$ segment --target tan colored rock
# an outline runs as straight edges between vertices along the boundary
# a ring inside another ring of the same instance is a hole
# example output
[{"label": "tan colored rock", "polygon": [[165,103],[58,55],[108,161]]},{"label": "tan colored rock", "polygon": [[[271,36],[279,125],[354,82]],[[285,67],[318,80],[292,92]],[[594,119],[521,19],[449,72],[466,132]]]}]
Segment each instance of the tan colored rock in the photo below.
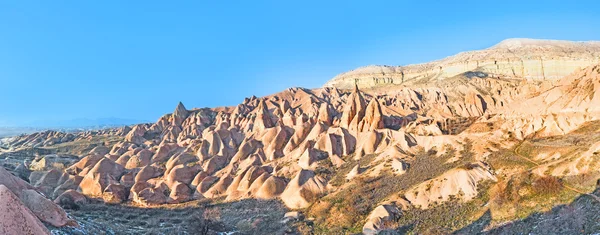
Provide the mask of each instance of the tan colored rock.
[{"label": "tan colored rock", "polygon": [[472,163],[462,167],[456,168],[448,171],[441,175],[433,179],[424,182],[408,190],[405,194],[406,199],[413,205],[425,209],[434,203],[443,202],[449,200],[451,196],[459,198],[464,201],[468,201],[477,196],[478,183],[481,181],[488,180],[497,181],[496,177],[491,173],[487,166],[481,163]]},{"label": "tan colored rock", "polygon": [[119,179],[125,172],[125,168],[121,165],[120,165],[109,159],[105,158],[101,160],[87,173],[89,174],[93,174],[97,173],[110,175],[111,176],[116,179]]},{"label": "tan colored rock", "polygon": [[132,187],[135,183],[135,178],[139,172],[138,173],[137,168],[135,171],[131,171],[123,175],[120,180],[120,184],[128,188]]},{"label": "tan colored rock", "polygon": [[166,203],[168,198],[163,193],[158,190],[156,190],[153,188],[146,188],[142,190],[139,193],[135,194],[134,201],[135,202],[145,206],[149,206],[165,204]]},{"label": "tan colored rock", "polygon": [[218,177],[214,176],[207,176],[199,183],[196,189],[196,191],[194,195],[195,198],[198,198],[198,195],[202,195],[208,191],[219,179]]},{"label": "tan colored rock", "polygon": [[76,190],[78,189],[80,184],[84,177],[83,177],[76,175],[68,175],[68,179],[67,179],[61,184],[57,186],[51,194],[52,198],[56,198],[62,194],[66,191],[71,190]]},{"label": "tan colored rock", "polygon": [[166,177],[166,184],[172,187],[175,183],[180,182],[189,185],[192,181],[198,172],[201,170],[199,165],[190,166],[186,165],[177,165],[172,169]]},{"label": "tan colored rock", "polygon": [[192,188],[196,188],[205,178],[209,176],[206,172],[202,171],[198,172],[190,184],[190,185]]},{"label": "tan colored rock", "polygon": [[279,126],[269,129],[263,138],[264,150],[267,157],[267,160],[271,161],[283,156],[283,150],[289,139],[291,137],[289,131],[284,127]]},{"label": "tan colored rock", "polygon": [[161,143],[158,147],[157,152],[153,155],[152,159],[152,163],[165,161],[168,159],[179,150],[179,146],[175,143]]},{"label": "tan colored rock", "polygon": [[183,104],[182,102],[179,102],[175,110],[172,115],[172,125],[175,126],[181,126],[181,125],[186,118],[187,118],[190,113]]},{"label": "tan colored rock", "polygon": [[209,190],[204,193],[204,197],[211,198],[215,198],[219,197],[224,196],[226,195],[227,189],[233,181],[233,177],[230,175],[227,175],[220,177],[218,181],[212,185]]},{"label": "tan colored rock", "polygon": [[318,198],[322,194],[326,192],[326,186],[327,182],[312,171],[306,170],[301,170],[288,184],[283,192],[280,197],[286,206],[291,209],[295,209],[306,208]]},{"label": "tan colored rock", "polygon": [[381,134],[375,131],[371,131],[364,133],[360,133],[358,136],[359,141],[357,145],[356,152],[354,159],[357,160],[368,154],[374,154],[376,151],[378,147],[381,140],[382,136]]},{"label": "tan colored rock", "polygon": [[261,132],[266,129],[273,127],[274,125],[269,113],[267,105],[264,99],[260,99],[258,106],[256,109],[255,114],[256,114],[256,118],[253,125],[253,131],[256,132]]},{"label": "tan colored rock", "polygon": [[103,200],[108,203],[114,203],[116,204],[124,202],[128,199],[128,195],[129,193],[126,187],[122,185],[118,184],[110,184],[105,188],[103,193],[102,196]]},{"label": "tan colored rock", "polygon": [[144,136],[146,132],[146,128],[145,126],[140,124],[141,125],[135,125],[132,129],[125,137],[125,141],[139,145],[146,141],[144,137]]},{"label": "tan colored rock", "polygon": [[369,103],[366,108],[364,119],[361,120],[357,129],[361,132],[366,131],[372,131],[384,128],[384,123],[383,121],[384,117],[381,106],[377,98],[373,98]]},{"label": "tan colored rock", "polygon": [[357,176],[362,173],[362,170],[358,164],[354,167],[353,167],[351,171],[346,175],[345,179],[348,181],[352,180],[353,179]]},{"label": "tan colored rock", "polygon": [[384,204],[386,205],[381,205],[377,207],[372,211],[367,219],[367,221],[363,227],[363,234],[367,235],[371,235],[378,234],[381,230],[385,229],[385,223],[397,220],[401,214],[399,209],[395,205],[391,204]]},{"label": "tan colored rock", "polygon": [[599,63],[600,49],[599,43],[589,42],[576,42],[552,40],[518,39],[507,39],[493,47],[484,50],[464,52],[437,61],[421,64],[402,66],[366,66],[338,75],[323,86],[328,87],[335,87],[345,89],[350,89],[356,84],[363,88],[379,86],[387,84],[409,84],[431,79],[444,80],[469,71],[478,71],[498,76],[537,80],[556,80],[568,75],[577,69]]},{"label": "tan colored rock", "polygon": [[151,164],[153,153],[147,149],[143,149],[130,158],[129,159],[125,165],[125,169],[130,169],[147,166],[147,165]]},{"label": "tan colored rock", "polygon": [[110,151],[110,149],[108,147],[104,146],[96,146],[98,147],[95,147],[87,154],[92,155],[98,155],[103,156],[109,153]]},{"label": "tan colored rock", "polygon": [[333,123],[333,114],[332,109],[329,104],[325,103],[321,103],[321,104],[319,108],[318,121],[326,125],[332,125]]},{"label": "tan colored rock", "polygon": [[401,175],[405,173],[408,169],[408,165],[400,159],[394,158],[391,162],[392,171],[394,174]]},{"label": "tan colored rock", "polygon": [[83,170],[87,168],[89,169],[94,166],[101,160],[104,158],[102,155],[86,155],[88,156],[84,157],[79,161],[68,168],[67,168],[66,172],[70,174],[80,174]]},{"label": "tan colored rock", "polygon": [[142,168],[135,177],[135,181],[136,183],[141,182],[145,182],[150,179],[153,178],[163,175],[164,171],[164,170],[155,165],[151,165]]},{"label": "tan colored rock", "polygon": [[191,154],[187,153],[183,153],[175,155],[169,159],[165,165],[165,174],[169,174],[174,167],[180,165],[195,165],[199,164],[197,157]]},{"label": "tan colored rock", "polygon": [[108,185],[112,184],[116,184],[119,182],[115,178],[108,174],[98,173],[89,173],[84,177],[79,185],[81,191],[84,195],[95,196],[101,196],[104,190]]},{"label": "tan colored rock", "polygon": [[176,182],[171,188],[171,192],[169,196],[168,203],[180,203],[188,201],[193,198],[192,197],[192,193],[190,188],[185,184],[180,182]]},{"label": "tan colored rock", "polygon": [[357,131],[359,122],[361,122],[364,117],[366,110],[366,103],[357,85],[356,85],[353,91],[347,99],[347,102],[344,108],[340,122],[340,126],[344,128]]}]

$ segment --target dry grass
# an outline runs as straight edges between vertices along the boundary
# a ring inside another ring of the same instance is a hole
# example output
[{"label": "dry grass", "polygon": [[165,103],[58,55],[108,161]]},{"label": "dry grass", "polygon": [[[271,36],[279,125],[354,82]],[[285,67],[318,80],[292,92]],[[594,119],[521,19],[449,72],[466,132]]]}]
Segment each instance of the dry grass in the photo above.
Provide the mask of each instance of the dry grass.
[{"label": "dry grass", "polygon": [[[361,232],[365,219],[372,210],[382,202],[393,195],[399,195],[412,186],[436,177],[455,167],[464,166],[474,158],[471,142],[467,141],[463,149],[460,153],[461,157],[458,161],[448,163],[448,160],[454,157],[457,151],[448,146],[448,151],[439,157],[434,149],[426,152],[422,150],[415,154],[414,158],[408,162],[409,166],[408,171],[402,175],[395,175],[389,169],[382,172],[382,174],[376,177],[369,177],[361,176],[357,177],[347,185],[337,192],[326,196],[315,203],[307,211],[308,215],[315,218],[315,232],[325,234],[352,233]],[[366,156],[360,160],[369,161],[376,156]],[[344,174],[340,174],[332,177],[340,181]],[[357,162],[352,162],[344,168],[352,168]],[[360,162],[363,167],[366,162]]]}]

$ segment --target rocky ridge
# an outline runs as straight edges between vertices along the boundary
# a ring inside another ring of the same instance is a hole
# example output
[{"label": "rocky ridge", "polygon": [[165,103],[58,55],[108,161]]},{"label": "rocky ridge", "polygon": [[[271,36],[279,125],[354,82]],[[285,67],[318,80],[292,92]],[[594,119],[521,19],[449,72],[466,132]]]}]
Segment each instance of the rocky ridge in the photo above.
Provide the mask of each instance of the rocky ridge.
[{"label": "rocky ridge", "polygon": [[465,52],[436,61],[422,64],[399,66],[379,66],[375,65],[358,68],[354,70],[340,74],[326,83],[324,87],[335,87],[348,89],[357,84],[362,88],[374,87],[383,85],[402,84],[406,85],[447,79],[466,72],[481,72],[490,77],[508,77],[532,80],[557,80],[577,70],[591,65],[600,63],[600,41],[580,42],[553,40],[519,39],[506,39],[491,48],[482,50]]}]

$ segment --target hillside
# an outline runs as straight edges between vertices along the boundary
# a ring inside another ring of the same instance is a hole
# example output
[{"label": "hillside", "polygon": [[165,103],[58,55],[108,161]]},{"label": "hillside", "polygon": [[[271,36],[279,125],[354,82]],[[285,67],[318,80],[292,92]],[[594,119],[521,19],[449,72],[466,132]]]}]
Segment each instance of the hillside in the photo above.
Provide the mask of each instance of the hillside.
[{"label": "hillside", "polygon": [[427,63],[402,66],[381,66],[375,65],[358,68],[338,75],[326,83],[323,87],[336,87],[342,89],[350,89],[356,83],[362,88],[367,88],[390,84],[406,84],[423,83],[442,80],[467,72],[484,72],[486,76],[518,79],[537,80],[557,80],[577,70],[591,65],[600,63],[600,41],[580,42],[553,40],[519,39],[507,39],[492,47],[482,50],[464,52],[439,60]]},{"label": "hillside", "polygon": [[[600,44],[596,42],[576,42],[509,39],[487,50],[468,52],[426,64],[401,67],[366,67],[338,76],[325,87],[316,89],[293,88],[265,97],[249,97],[235,107],[187,109],[182,103],[153,123],[107,130],[72,133],[46,131],[8,139],[0,155],[0,165],[26,181],[19,185],[52,199],[83,225],[81,231],[96,234],[106,223],[112,231],[151,232],[163,233],[176,228],[189,233],[222,233],[235,231],[245,234],[294,234],[403,233],[436,234],[488,232],[494,234],[509,234],[514,231],[555,232],[557,228],[539,220],[551,216],[535,214],[572,205],[590,213],[598,210],[596,183],[600,176],[600,120],[598,90],[600,86]],[[405,77],[401,85],[395,77],[388,85],[374,83],[373,74]],[[600,232],[587,223],[569,225],[568,231]],[[57,233],[71,233],[77,229],[63,223],[50,229]],[[193,226],[173,216],[200,222]],[[541,225],[531,229],[522,228],[525,224]],[[151,213],[155,217],[142,217],[139,213]],[[506,224],[515,224],[519,230],[513,230]],[[561,217],[559,221],[570,221],[568,217]],[[11,191],[19,195],[21,188]]]}]

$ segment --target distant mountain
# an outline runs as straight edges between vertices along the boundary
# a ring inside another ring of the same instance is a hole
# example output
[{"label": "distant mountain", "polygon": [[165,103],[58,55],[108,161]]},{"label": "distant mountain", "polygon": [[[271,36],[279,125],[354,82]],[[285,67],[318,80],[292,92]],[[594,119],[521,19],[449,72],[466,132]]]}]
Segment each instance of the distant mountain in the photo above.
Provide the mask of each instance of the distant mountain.
[{"label": "distant mountain", "polygon": [[65,132],[72,132],[76,131],[100,129],[132,125],[142,123],[147,123],[150,121],[118,118],[110,117],[112,118],[100,118],[96,119],[80,118],[68,120],[49,120],[37,121],[19,125],[0,126],[0,138],[32,133],[45,130],[57,130]]},{"label": "distant mountain", "polygon": [[29,134],[40,130],[40,129],[29,127],[0,127],[0,138],[15,136],[23,134]]},{"label": "distant mountain", "polygon": [[111,118],[102,118],[94,119],[84,118],[80,118],[68,120],[47,120],[31,122],[31,123],[25,126],[29,127],[40,128],[80,128],[103,127],[114,127],[119,126],[130,125],[149,122],[150,121],[142,120],[128,119],[109,117]]}]

